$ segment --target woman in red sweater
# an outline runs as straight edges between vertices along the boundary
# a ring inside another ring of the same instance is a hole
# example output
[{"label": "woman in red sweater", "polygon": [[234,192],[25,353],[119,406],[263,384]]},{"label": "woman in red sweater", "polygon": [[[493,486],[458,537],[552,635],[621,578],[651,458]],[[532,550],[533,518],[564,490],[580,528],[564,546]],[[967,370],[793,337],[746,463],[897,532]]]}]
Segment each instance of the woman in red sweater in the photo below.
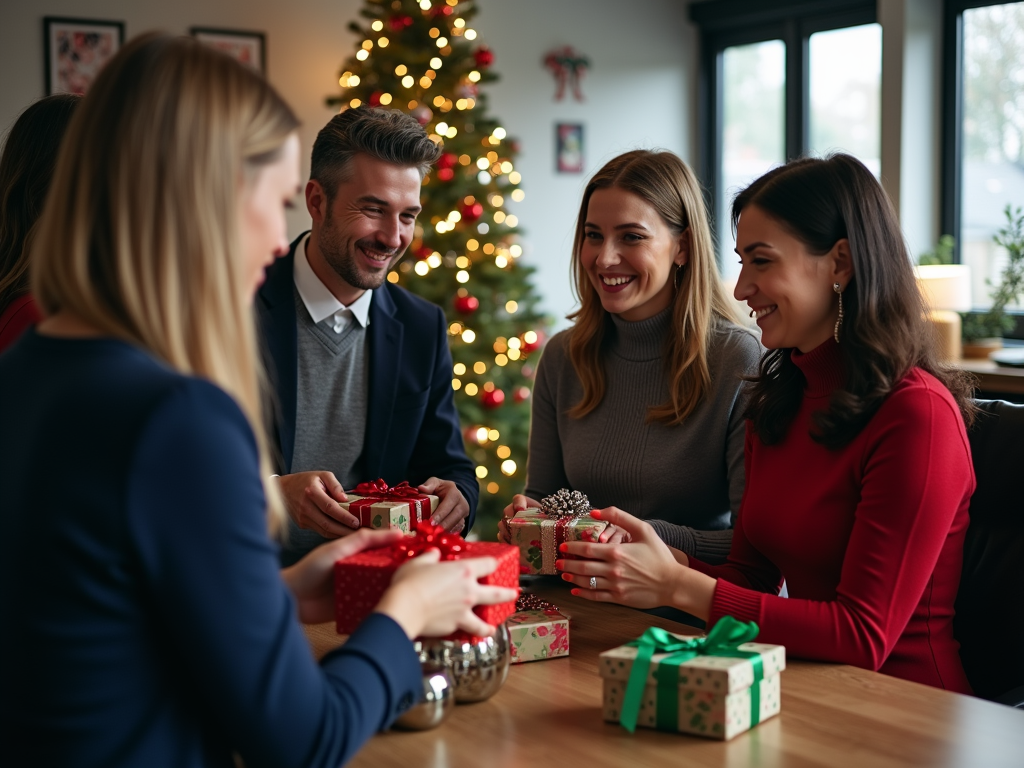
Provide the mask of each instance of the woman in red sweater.
[{"label": "woman in red sweater", "polygon": [[[975,484],[964,420],[971,421],[970,388],[964,375],[938,365],[896,214],[880,185],[858,160],[840,153],[825,159],[800,159],[767,173],[736,197],[732,212],[742,270],[734,295],[749,304],[768,352],[752,385],[745,446],[746,488],[728,562],[714,568],[667,548],[646,524],[612,507],[593,514],[628,530],[634,543],[615,545],[571,543],[564,550],[596,561],[560,560],[565,579],[580,587],[573,594],[645,608],[670,604],[714,623],[725,614],[759,624],[761,641],[785,645],[791,656],[844,663],[959,692],[970,692],[951,627],[970,501]],[[777,596],[783,578],[788,585],[789,599]]]}]

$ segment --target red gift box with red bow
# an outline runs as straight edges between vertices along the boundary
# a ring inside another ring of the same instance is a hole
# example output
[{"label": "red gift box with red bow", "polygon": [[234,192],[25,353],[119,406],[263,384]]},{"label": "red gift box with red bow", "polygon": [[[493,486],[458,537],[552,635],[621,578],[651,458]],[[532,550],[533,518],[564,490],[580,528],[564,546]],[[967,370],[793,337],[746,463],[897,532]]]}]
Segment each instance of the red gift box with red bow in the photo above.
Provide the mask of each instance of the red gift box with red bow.
[{"label": "red gift box with red bow", "polygon": [[[336,629],[339,634],[350,634],[375,608],[389,586],[396,570],[404,563],[429,549],[440,549],[442,560],[454,560],[479,557],[493,557],[499,562],[494,572],[478,580],[482,584],[517,588],[519,579],[519,551],[517,547],[496,542],[466,542],[460,535],[444,531],[441,527],[425,523],[419,525],[414,535],[407,536],[390,546],[367,550],[336,562],[334,572]],[[474,611],[479,617],[492,626],[498,626],[516,611],[515,600],[505,603],[475,606]],[[451,639],[467,639],[466,633],[455,633]]]}]

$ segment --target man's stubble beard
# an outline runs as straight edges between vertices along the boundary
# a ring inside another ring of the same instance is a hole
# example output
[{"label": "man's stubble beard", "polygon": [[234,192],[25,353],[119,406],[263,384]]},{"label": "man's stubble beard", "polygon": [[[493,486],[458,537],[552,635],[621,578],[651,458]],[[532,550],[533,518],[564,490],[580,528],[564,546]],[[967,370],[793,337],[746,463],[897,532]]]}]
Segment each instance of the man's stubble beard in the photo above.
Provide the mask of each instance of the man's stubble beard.
[{"label": "man's stubble beard", "polygon": [[[346,240],[339,236],[329,212],[318,234],[318,246],[323,258],[339,277],[352,287],[361,290],[375,290],[382,286],[389,270],[399,259],[401,253],[396,253],[392,258],[387,269],[382,270],[379,275],[361,272],[356,264],[357,257],[355,250],[359,245],[359,241]],[[383,252],[388,251],[375,241],[376,249]]]}]

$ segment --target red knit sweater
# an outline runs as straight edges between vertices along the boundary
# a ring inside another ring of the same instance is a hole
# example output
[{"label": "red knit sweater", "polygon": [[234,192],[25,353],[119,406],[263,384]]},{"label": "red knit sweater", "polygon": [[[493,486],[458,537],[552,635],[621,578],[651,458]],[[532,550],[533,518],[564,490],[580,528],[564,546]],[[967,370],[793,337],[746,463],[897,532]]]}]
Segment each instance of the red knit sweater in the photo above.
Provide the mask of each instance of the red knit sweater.
[{"label": "red knit sweater", "polygon": [[32,296],[28,293],[24,293],[15,298],[4,310],[0,317],[0,352],[4,351],[16,341],[26,329],[40,322],[43,318]]},{"label": "red knit sweater", "polygon": [[[783,442],[765,446],[748,427],[746,442],[746,489],[727,564],[715,567],[693,560],[692,567],[718,579],[708,626],[725,614],[759,624],[759,641],[785,645],[791,656],[844,663],[955,691],[970,693],[952,631],[953,607],[960,577],[969,501],[975,485],[970,449],[961,415],[949,391],[929,373],[915,368],[895,388],[872,419],[851,443],[834,452],[810,439],[811,413],[827,408],[830,395],[843,383],[843,366],[837,345],[832,340],[803,356],[794,350],[793,360],[807,378],[803,403]],[[776,596],[783,576],[788,586],[789,599]]]}]

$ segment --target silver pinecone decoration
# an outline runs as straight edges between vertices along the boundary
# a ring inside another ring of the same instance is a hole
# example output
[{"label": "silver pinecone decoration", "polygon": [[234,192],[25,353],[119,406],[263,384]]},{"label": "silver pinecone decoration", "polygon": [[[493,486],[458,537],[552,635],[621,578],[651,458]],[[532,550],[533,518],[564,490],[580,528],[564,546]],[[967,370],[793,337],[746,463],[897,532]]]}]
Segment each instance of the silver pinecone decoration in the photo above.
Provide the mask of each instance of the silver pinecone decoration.
[{"label": "silver pinecone decoration", "polygon": [[542,511],[550,517],[563,518],[583,517],[589,514],[592,508],[586,495],[578,491],[572,491],[563,488],[541,500]]}]

